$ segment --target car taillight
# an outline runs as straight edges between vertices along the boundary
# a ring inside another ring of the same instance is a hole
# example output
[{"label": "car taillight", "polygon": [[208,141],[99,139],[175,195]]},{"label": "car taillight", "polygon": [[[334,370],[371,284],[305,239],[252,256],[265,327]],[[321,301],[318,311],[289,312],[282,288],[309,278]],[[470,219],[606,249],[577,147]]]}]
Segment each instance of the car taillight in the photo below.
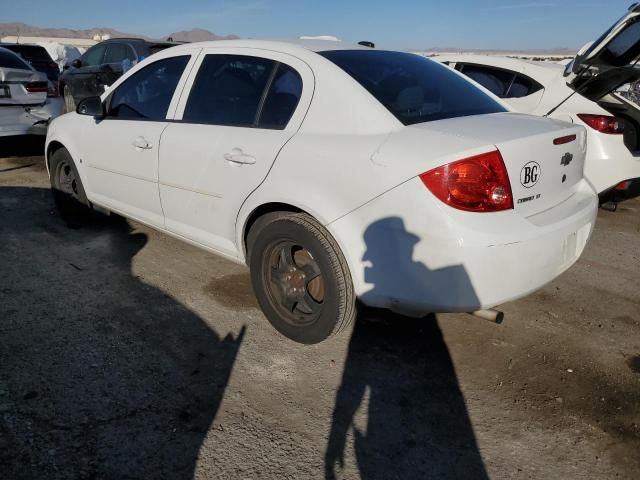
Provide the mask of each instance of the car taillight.
[{"label": "car taillight", "polygon": [[57,84],[53,82],[49,82],[48,85],[47,96],[50,97],[59,97],[60,95],[59,91],[58,86]]},{"label": "car taillight", "polygon": [[48,82],[29,82],[24,84],[24,87],[27,92],[32,93],[39,93],[48,92]]},{"label": "car taillight", "polygon": [[578,117],[586,124],[590,127],[602,133],[609,134],[622,134],[624,131],[624,123],[621,119],[611,116],[587,114],[578,114]]},{"label": "car taillight", "polygon": [[614,187],[615,190],[620,191],[625,191],[629,189],[631,185],[632,182],[629,180],[628,181],[624,181],[618,184]]},{"label": "car taillight", "polygon": [[422,182],[436,197],[448,205],[461,210],[476,212],[494,212],[513,209],[513,197],[507,171],[502,157],[499,150],[486,153],[461,160],[434,169],[420,175]]}]

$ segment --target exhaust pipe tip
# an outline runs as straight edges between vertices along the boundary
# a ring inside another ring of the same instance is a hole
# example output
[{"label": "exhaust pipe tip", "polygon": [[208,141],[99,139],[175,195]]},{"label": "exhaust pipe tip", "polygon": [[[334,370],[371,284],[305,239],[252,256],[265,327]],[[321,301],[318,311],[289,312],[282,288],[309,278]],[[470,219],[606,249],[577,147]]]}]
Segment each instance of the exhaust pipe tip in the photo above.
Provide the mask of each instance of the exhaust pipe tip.
[{"label": "exhaust pipe tip", "polygon": [[492,309],[488,309],[486,310],[481,310],[473,312],[470,314],[476,317],[490,322],[499,325],[503,323],[504,319],[504,312]]}]

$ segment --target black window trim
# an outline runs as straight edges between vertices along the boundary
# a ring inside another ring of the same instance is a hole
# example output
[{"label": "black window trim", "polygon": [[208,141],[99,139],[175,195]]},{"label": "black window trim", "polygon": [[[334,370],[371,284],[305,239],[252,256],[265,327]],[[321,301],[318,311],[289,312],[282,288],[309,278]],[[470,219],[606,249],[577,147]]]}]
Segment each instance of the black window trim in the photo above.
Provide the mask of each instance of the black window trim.
[{"label": "black window trim", "polygon": [[525,98],[536,93],[545,88],[544,86],[532,78],[520,72],[516,72],[506,68],[498,67],[491,65],[482,64],[470,62],[456,62],[456,68],[459,72],[465,74],[466,78],[470,78],[463,72],[466,66],[480,67],[481,68],[498,70],[513,75],[508,87],[505,92],[505,96],[500,98],[504,100],[510,99],[509,94],[517,77],[519,76],[531,82],[533,87],[535,87],[534,91],[524,97],[512,97],[515,98]]},{"label": "black window trim", "polygon": [[[226,55],[230,56],[255,58],[275,62],[265,86],[254,120],[252,124],[243,124],[243,125],[227,123],[213,123],[205,121],[189,121],[181,119],[177,119],[167,120],[171,123],[177,123],[199,125],[205,125],[213,127],[229,127],[253,129],[282,131],[286,130],[299,108],[300,104],[299,101],[287,124],[282,127],[268,126],[259,125],[265,104],[280,66],[285,65],[292,69],[299,76],[302,86],[301,92],[304,91],[304,81],[299,71],[291,65],[266,57],[258,57],[254,55],[219,53],[206,53],[203,58],[198,67],[198,72],[207,55]],[[186,101],[188,103],[189,96],[187,96]],[[191,88],[194,87],[192,82]],[[192,93],[190,89],[189,95]]]}]

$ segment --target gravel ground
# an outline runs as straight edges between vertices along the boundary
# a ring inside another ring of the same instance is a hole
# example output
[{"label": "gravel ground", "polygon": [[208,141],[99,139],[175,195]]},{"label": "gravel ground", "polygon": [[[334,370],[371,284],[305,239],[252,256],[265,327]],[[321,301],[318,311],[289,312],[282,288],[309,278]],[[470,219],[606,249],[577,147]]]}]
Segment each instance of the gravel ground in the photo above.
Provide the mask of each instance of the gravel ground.
[{"label": "gravel ground", "polygon": [[601,211],[594,236],[581,261],[558,280],[525,299],[505,305],[506,321],[501,327],[464,315],[440,315],[419,321],[370,311],[360,319],[352,332],[314,347],[298,346],[277,335],[257,308],[245,269],[142,226],[110,216],[82,229],[67,229],[54,210],[43,165],[39,141],[0,142],[0,147],[0,202],[0,479],[153,479],[157,478],[330,479],[496,478],[640,479],[640,200],[628,201],[615,213]]}]

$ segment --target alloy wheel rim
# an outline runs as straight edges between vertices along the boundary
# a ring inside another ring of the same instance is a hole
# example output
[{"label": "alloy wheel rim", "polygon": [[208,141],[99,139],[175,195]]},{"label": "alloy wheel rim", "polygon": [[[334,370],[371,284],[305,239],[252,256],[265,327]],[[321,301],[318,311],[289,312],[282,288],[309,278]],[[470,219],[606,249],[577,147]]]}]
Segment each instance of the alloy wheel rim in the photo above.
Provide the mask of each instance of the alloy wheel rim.
[{"label": "alloy wheel rim", "polygon": [[74,171],[67,162],[61,162],[58,166],[57,171],[58,189],[62,192],[78,200],[79,200],[78,186],[78,182]]},{"label": "alloy wheel rim", "polygon": [[325,294],[324,278],[317,262],[309,250],[293,241],[279,241],[274,243],[265,251],[263,268],[263,276],[269,300],[272,306],[286,322],[294,326],[306,326],[316,321],[322,311]]}]

